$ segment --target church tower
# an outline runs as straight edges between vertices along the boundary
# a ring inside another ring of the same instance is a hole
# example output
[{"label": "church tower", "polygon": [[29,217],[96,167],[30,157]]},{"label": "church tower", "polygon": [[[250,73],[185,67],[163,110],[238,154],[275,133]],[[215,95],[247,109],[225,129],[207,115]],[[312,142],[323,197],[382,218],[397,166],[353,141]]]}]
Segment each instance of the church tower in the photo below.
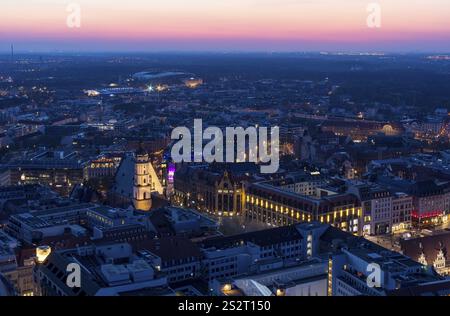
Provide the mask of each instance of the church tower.
[{"label": "church tower", "polygon": [[143,148],[141,144],[135,154],[134,186],[133,189],[133,203],[136,210],[145,211],[149,211],[152,205],[151,196],[151,183],[150,168],[151,164],[149,160],[149,155]]}]

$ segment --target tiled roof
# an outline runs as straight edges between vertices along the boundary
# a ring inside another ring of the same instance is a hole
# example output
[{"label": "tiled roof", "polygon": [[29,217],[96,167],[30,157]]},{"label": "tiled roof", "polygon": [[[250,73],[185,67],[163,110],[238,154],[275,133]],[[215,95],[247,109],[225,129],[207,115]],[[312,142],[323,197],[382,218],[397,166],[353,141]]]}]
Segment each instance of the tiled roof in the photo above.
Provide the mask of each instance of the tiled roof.
[{"label": "tiled roof", "polygon": [[432,264],[436,260],[437,256],[441,249],[442,249],[447,260],[450,260],[448,257],[448,252],[450,249],[450,231],[448,233],[430,236],[407,240],[401,240],[400,242],[403,253],[407,256],[415,260],[418,260],[422,253],[424,254],[428,264]]}]

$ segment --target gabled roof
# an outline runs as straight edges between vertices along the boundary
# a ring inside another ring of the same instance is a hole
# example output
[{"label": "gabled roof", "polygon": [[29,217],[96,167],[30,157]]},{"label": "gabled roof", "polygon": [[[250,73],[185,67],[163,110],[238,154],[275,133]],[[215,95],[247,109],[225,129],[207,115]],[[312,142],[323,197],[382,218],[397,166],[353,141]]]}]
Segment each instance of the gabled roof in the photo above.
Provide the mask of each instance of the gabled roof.
[{"label": "gabled roof", "polygon": [[447,258],[446,259],[450,261],[450,258],[447,257],[449,253],[448,252],[450,249],[450,232],[446,232],[448,233],[436,235],[407,240],[401,240],[400,242],[402,251],[406,256],[410,257],[415,260],[418,260],[423,253],[428,264],[432,265],[436,259],[439,252],[442,250]]}]

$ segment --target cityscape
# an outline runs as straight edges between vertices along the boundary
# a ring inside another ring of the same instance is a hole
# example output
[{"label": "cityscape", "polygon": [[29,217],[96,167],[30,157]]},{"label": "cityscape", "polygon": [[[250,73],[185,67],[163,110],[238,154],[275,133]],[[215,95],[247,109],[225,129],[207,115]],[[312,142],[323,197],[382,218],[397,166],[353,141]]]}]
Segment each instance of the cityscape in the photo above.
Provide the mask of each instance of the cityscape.
[{"label": "cityscape", "polygon": [[[212,312],[214,305],[189,305],[188,297],[236,298],[237,302],[247,297],[332,296],[450,296],[450,22],[450,7],[439,12],[437,0],[428,1],[434,11],[418,17],[423,23],[433,16],[437,24],[424,26],[421,33],[412,27],[392,23],[397,6],[380,4],[388,12],[378,35],[362,40],[379,20],[377,7],[362,5],[362,26],[344,38],[355,26],[350,22],[335,30],[343,41],[326,39],[332,30],[314,25],[314,18],[304,20],[305,38],[286,35],[292,21],[284,2],[273,10],[287,16],[269,31],[265,41],[261,24],[273,1],[258,5],[248,0],[225,7],[205,3],[204,12],[211,10],[211,18],[197,19],[190,28],[180,8],[152,31],[137,29],[145,15],[138,10],[141,1],[130,1],[129,11],[124,4],[97,17],[96,5],[83,1],[63,7],[61,31],[53,23],[58,1],[49,1],[33,9],[49,16],[30,19],[19,26],[10,17],[0,22],[0,59],[0,296],[112,296],[129,297],[158,296],[183,298],[178,309]],[[225,35],[220,27],[234,17],[233,9],[255,10],[247,25],[233,24]],[[245,306],[245,310],[270,311],[270,301]],[[202,0],[195,0],[187,14],[194,20]],[[23,7],[8,0],[5,9],[16,15]],[[123,29],[107,19],[123,13]],[[170,4],[160,4],[156,12],[162,21]],[[342,0],[351,11],[349,21],[357,15],[353,6]],[[57,35],[67,28],[66,40]],[[163,31],[169,21],[173,27]]]}]

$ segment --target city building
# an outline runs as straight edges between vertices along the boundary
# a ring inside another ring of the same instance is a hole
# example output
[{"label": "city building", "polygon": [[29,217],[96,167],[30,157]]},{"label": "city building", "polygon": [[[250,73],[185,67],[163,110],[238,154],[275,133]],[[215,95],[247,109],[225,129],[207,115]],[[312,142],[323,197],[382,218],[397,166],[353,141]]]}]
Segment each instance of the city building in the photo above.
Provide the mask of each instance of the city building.
[{"label": "city building", "polygon": [[8,184],[10,185],[39,184],[49,186],[55,191],[64,196],[68,196],[74,187],[74,186],[83,182],[83,170],[82,165],[78,160],[74,160],[71,154],[65,156],[62,152],[57,155],[57,153],[46,153],[29,160],[17,161],[3,165],[2,168],[8,168],[10,177]]},{"label": "city building", "polygon": [[149,260],[156,269],[164,274],[169,284],[178,283],[195,280],[201,277],[202,273],[201,261],[203,257],[201,250],[198,246],[188,239],[176,236],[150,240],[139,243],[135,246],[139,254]]},{"label": "city building", "polygon": [[358,196],[361,202],[362,209],[364,216],[364,234],[377,235],[389,234],[392,232],[393,210],[393,198],[389,190],[379,186],[367,184],[357,184],[350,187],[349,192],[352,192]]},{"label": "city building", "polygon": [[369,295],[378,296],[397,295],[402,291],[424,289],[433,284],[440,288],[441,295],[450,293],[447,282],[432,270],[400,253],[388,250],[365,239],[343,231],[328,224],[311,222],[216,239],[202,244],[205,254],[205,259],[212,269],[209,274],[210,280],[210,287],[215,295],[242,296],[240,295],[279,296],[299,295],[308,296],[354,296]]},{"label": "city building", "polygon": [[84,179],[86,180],[109,177],[114,177],[122,159],[122,155],[101,155],[101,156],[88,162],[84,168]]},{"label": "city building", "polygon": [[398,135],[402,134],[405,131],[402,125],[397,123],[389,123],[370,121],[355,120],[333,119],[324,121],[321,125],[322,131],[330,131],[334,133],[339,136],[350,136],[354,140],[359,141],[363,141],[367,140],[368,136],[377,134],[382,133],[389,136]]},{"label": "city building", "polygon": [[432,266],[440,275],[450,275],[450,259],[448,256],[448,250],[450,246],[450,233],[448,232],[428,236],[410,239],[400,241],[402,252],[407,256],[423,264],[423,265]]},{"label": "city building", "polygon": [[151,198],[152,186],[151,176],[157,177],[153,170],[153,175],[151,175],[150,167],[152,170],[151,164],[149,160],[148,154],[141,146],[136,153],[135,162],[134,182],[133,191],[133,205],[136,210],[145,211],[150,211],[152,204]]},{"label": "city building", "polygon": [[413,197],[405,193],[400,192],[396,192],[393,194],[392,207],[392,233],[399,233],[407,231],[412,228],[412,219],[413,201]]},{"label": "city building", "polygon": [[321,190],[318,196],[309,196],[300,194],[266,183],[250,183],[245,189],[244,216],[248,219],[276,226],[290,225],[295,223],[317,221],[331,224],[345,231],[348,231],[358,235],[362,234],[363,215],[359,199],[354,194],[346,193],[338,193],[325,190]]},{"label": "city building", "polygon": [[184,166],[176,170],[174,181],[174,193],[171,198],[172,201],[175,205],[183,207],[194,208],[200,211],[220,216],[236,216],[242,214],[243,182],[244,176],[227,171],[208,167],[203,165],[196,165],[194,166]]},{"label": "city building", "polygon": [[[52,252],[43,262],[36,265],[35,278],[39,294],[46,296],[114,296],[133,291],[148,289],[165,289],[167,285],[167,279],[159,275],[154,269],[144,258],[134,255],[130,245],[126,243],[115,243],[117,244],[89,245],[82,248],[60,252]],[[67,266],[74,263],[80,266],[80,287],[70,287],[67,282],[68,273]]]},{"label": "city building", "polygon": [[108,198],[112,205],[127,208],[131,206],[139,210],[147,211],[151,209],[152,205],[152,193],[158,194],[162,196],[164,192],[162,185],[153,167],[148,154],[142,147],[133,155],[129,154],[124,157],[115,175],[114,184],[111,190],[108,194]]},{"label": "city building", "polygon": [[62,236],[66,233],[70,233],[72,237],[91,236],[89,230],[111,228],[136,224],[141,224],[145,226],[146,219],[141,215],[136,215],[131,211],[85,203],[30,212],[17,214],[10,216],[6,229],[10,235],[27,244],[36,244],[48,237]]}]

